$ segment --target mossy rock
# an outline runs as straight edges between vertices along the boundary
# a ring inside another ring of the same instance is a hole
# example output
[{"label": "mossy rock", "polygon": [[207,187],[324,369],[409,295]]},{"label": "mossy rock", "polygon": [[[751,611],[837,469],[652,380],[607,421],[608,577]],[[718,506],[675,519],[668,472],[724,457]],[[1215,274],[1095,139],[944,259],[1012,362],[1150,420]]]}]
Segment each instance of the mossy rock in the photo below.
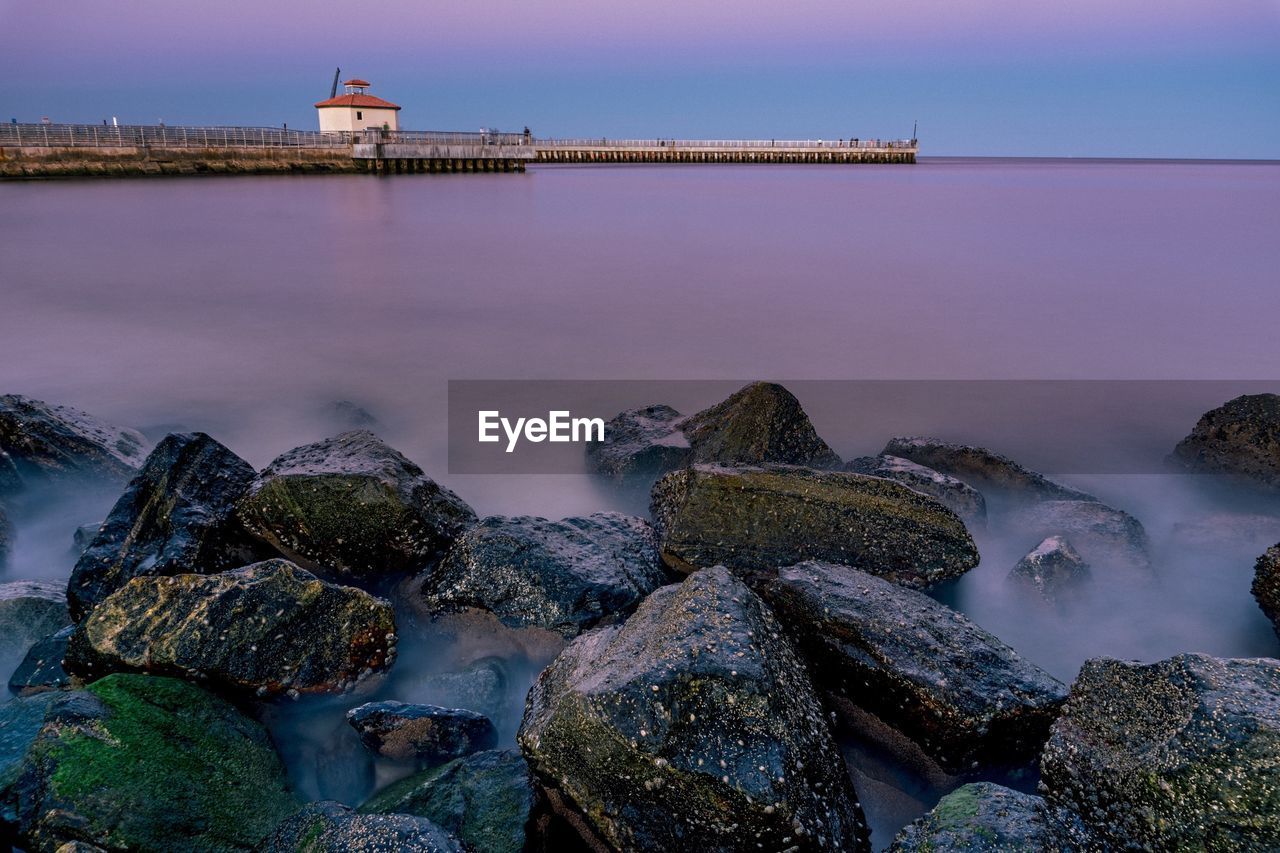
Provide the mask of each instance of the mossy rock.
[{"label": "mossy rock", "polygon": [[1042,798],[990,783],[973,783],[962,786],[946,796],[929,813],[900,831],[889,848],[889,853],[969,853],[973,851],[1005,851],[1023,853],[1069,853],[1098,848],[1073,813],[1048,806]]},{"label": "mossy rock", "polygon": [[[264,729],[223,700],[199,688],[174,679],[120,674],[104,678],[81,691],[43,694],[17,699],[0,709],[0,741],[6,750],[0,797],[21,845],[32,851],[52,851],[66,841],[88,841],[110,850],[169,851],[176,849],[227,851],[251,849],[299,805],[285,785],[284,768]],[[23,745],[6,736],[11,726],[30,736]],[[30,733],[37,713],[40,728]]]},{"label": "mossy rock", "polygon": [[448,833],[428,820],[417,816],[404,814],[361,814],[340,803],[325,801],[310,804],[283,822],[257,849],[264,853],[463,853],[464,848]]}]

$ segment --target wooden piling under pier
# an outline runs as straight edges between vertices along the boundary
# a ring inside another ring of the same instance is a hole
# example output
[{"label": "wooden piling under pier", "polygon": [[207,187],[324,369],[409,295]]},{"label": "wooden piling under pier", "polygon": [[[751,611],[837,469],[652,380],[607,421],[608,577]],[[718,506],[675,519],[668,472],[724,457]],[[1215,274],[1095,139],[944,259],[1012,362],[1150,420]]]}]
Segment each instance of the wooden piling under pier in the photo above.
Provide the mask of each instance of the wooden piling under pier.
[{"label": "wooden piling under pier", "polygon": [[536,163],[599,164],[630,163],[749,164],[915,164],[918,147],[914,140],[864,142],[855,140],[823,141],[617,141],[603,140],[549,140],[535,142]]}]

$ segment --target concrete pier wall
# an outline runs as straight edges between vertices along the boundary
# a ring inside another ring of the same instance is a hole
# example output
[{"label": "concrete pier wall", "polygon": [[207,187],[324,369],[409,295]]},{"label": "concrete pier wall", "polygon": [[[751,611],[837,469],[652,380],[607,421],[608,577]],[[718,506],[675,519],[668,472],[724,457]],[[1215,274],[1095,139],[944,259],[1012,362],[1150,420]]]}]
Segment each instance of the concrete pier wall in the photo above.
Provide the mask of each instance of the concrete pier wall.
[{"label": "concrete pier wall", "polygon": [[142,146],[70,147],[0,146],[0,178],[160,175],[328,173],[352,173],[364,170],[352,159],[349,148],[332,149],[239,147],[182,148]]}]

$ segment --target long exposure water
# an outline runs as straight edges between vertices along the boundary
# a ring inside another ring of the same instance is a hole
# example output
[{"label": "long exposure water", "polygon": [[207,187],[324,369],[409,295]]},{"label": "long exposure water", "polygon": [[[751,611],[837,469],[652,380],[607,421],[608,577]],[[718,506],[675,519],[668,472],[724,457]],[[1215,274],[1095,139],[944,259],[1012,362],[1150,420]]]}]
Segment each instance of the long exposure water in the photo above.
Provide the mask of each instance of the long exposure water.
[{"label": "long exposure water", "polygon": [[[618,408],[666,401],[692,412],[752,378],[784,380],[808,408],[821,435],[845,458],[875,453],[893,435],[921,432],[988,445],[1041,468],[1083,434],[1078,419],[1018,430],[1001,413],[943,403],[924,416],[882,392],[874,407],[832,405],[832,385],[806,380],[1261,380],[1250,387],[1280,390],[1276,319],[1280,314],[1280,165],[1234,163],[927,160],[914,167],[543,167],[521,175],[179,179],[37,182],[0,185],[0,391],[73,405],[157,437],[173,429],[203,429],[259,467],[281,452],[347,427],[333,401],[352,400],[376,417],[380,434],[485,514],[574,515],[612,508],[644,513],[643,501],[580,474],[449,474],[445,383],[460,379],[726,380],[724,388],[679,400],[632,399]],[[1121,432],[1135,465],[1071,463],[1053,473],[1142,519],[1153,542],[1155,582],[1104,571],[1088,599],[1065,612],[1024,607],[1004,583],[1009,567],[1033,545],[998,528],[976,531],[983,563],[941,596],[1066,682],[1091,655],[1153,660],[1186,650],[1237,656],[1280,655],[1280,646],[1249,594],[1253,559],[1280,536],[1271,505],[1160,472],[1156,463],[1204,412],[1240,392],[1225,382],[1202,382],[1155,401],[1148,385],[1126,405],[1101,406],[1087,421],[1096,433]],[[79,492],[19,509],[16,549],[2,580],[68,577],[74,527],[101,520],[116,495]],[[431,698],[416,676],[448,667],[429,642],[402,657],[391,690],[402,698]],[[922,788],[869,809],[879,844],[937,797]],[[529,667],[509,670],[511,712],[501,728],[512,739],[528,681],[549,650],[527,652]],[[295,766],[306,749],[308,721],[283,749]]]}]

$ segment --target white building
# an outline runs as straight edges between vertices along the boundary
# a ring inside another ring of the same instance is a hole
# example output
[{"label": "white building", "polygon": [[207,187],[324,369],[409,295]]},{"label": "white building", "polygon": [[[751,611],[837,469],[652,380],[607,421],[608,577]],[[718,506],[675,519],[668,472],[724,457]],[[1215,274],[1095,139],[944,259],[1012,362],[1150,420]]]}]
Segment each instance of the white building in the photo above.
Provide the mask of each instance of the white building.
[{"label": "white building", "polygon": [[321,132],[352,132],[370,128],[381,128],[394,131],[398,129],[397,113],[402,107],[369,94],[367,90],[370,85],[366,80],[354,78],[344,82],[344,94],[316,103]]}]

